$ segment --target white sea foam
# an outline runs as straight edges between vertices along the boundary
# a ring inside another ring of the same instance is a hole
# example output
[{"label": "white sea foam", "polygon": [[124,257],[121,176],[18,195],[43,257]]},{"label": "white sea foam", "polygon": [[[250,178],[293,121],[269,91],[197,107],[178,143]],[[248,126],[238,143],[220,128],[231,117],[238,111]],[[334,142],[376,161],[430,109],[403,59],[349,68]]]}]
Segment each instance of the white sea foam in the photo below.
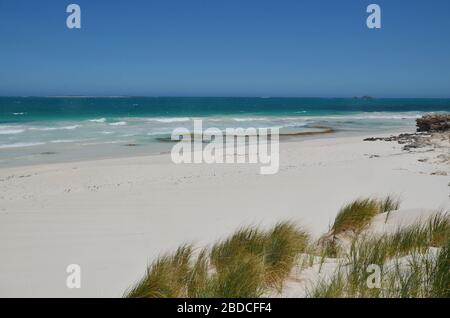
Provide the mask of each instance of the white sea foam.
[{"label": "white sea foam", "polygon": [[111,126],[122,126],[127,125],[127,122],[123,121],[121,121],[112,123],[108,124]]},{"label": "white sea foam", "polygon": [[239,122],[256,121],[265,121],[269,119],[266,117],[240,117],[238,118],[233,118],[233,120]]},{"label": "white sea foam", "polygon": [[169,130],[167,131],[151,132],[147,133],[147,136],[164,135],[171,134],[172,131]]},{"label": "white sea foam", "polygon": [[26,130],[22,129],[7,129],[5,130],[0,130],[0,135],[10,135],[23,133]]},{"label": "white sea foam", "polygon": [[73,140],[65,139],[67,140],[62,139],[60,140],[53,140],[49,142],[54,143],[69,143],[79,141],[81,140]]},{"label": "white sea foam", "polygon": [[303,122],[304,123],[295,122],[293,123],[288,123],[281,126],[280,128],[293,127],[303,127],[309,125],[309,123]]},{"label": "white sea foam", "polygon": [[110,144],[119,144],[117,143],[128,142],[124,140],[114,140],[112,141],[99,142],[83,143],[82,143],[78,145],[85,146],[99,145]]},{"label": "white sea foam", "polygon": [[89,122],[102,123],[106,122],[106,118],[100,118],[98,119],[92,119],[88,120]]},{"label": "white sea foam", "polygon": [[73,130],[83,126],[79,125],[71,125],[71,126],[53,127],[30,127],[29,130],[42,131],[47,131],[64,130]]},{"label": "white sea foam", "polygon": [[42,142],[22,142],[18,143],[10,144],[0,145],[0,149],[13,148],[31,147],[32,146],[44,145],[46,143]]},{"label": "white sea foam", "polygon": [[175,117],[171,118],[148,118],[149,121],[155,121],[163,123],[183,122],[190,121],[190,118],[188,117]]},{"label": "white sea foam", "polygon": [[12,113],[12,115],[17,116],[25,115],[27,113],[23,112],[14,112],[16,113]]}]

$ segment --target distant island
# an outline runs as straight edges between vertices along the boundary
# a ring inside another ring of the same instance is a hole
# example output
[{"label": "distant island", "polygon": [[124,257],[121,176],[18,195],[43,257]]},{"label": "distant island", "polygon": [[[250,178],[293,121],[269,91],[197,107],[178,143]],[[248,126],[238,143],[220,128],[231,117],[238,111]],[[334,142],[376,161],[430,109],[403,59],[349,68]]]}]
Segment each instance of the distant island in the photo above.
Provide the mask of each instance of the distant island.
[{"label": "distant island", "polygon": [[355,96],[354,95],[353,99],[358,99],[367,100],[371,100],[375,99],[374,97],[366,95],[365,95],[361,97]]}]

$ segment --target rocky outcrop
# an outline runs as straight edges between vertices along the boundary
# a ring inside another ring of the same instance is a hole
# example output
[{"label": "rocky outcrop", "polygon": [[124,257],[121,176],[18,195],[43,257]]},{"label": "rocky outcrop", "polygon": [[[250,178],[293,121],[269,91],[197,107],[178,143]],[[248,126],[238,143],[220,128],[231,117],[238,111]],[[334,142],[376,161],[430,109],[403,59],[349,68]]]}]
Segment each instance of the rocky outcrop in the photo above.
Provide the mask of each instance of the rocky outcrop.
[{"label": "rocky outcrop", "polygon": [[416,120],[417,132],[441,132],[450,131],[450,114],[436,114],[432,115],[426,115]]},{"label": "rocky outcrop", "polygon": [[392,141],[396,141],[400,144],[404,144],[409,143],[415,141],[416,137],[420,136],[423,134],[411,133],[403,133],[396,136],[394,135],[387,137],[371,137],[363,139],[365,141],[386,141],[390,142]]},{"label": "rocky outcrop", "polygon": [[372,137],[364,139],[364,141],[386,141],[390,142],[395,141],[399,144],[404,145],[402,150],[410,150],[414,148],[420,148],[425,146],[429,144],[428,141],[430,135],[423,133],[404,133],[396,136],[382,137]]}]

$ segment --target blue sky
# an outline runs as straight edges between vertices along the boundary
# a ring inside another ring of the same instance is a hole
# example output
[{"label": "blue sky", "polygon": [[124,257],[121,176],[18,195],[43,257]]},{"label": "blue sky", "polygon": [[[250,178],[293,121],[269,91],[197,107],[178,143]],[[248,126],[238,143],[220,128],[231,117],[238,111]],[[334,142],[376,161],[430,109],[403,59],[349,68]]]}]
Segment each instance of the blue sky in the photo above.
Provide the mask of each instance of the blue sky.
[{"label": "blue sky", "polygon": [[[304,0],[135,0],[131,1],[95,0],[38,0],[0,0],[0,95],[133,95],[164,96],[279,96],[340,97],[360,95],[371,95],[379,97],[450,97],[450,0],[371,0]],[[366,26],[366,6],[371,3],[378,3],[382,9],[382,30],[369,30]],[[66,6],[71,3],[80,4],[82,11],[82,30],[69,30],[66,26]]]}]

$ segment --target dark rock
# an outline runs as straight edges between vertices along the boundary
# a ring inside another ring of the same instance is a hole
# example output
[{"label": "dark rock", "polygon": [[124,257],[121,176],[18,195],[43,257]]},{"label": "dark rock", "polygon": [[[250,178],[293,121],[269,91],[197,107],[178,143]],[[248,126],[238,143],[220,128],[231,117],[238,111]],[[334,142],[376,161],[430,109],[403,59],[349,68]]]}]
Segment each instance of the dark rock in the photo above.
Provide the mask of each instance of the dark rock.
[{"label": "dark rock", "polygon": [[450,114],[435,114],[431,115],[426,115],[416,120],[417,132],[444,132],[450,130]]},{"label": "dark rock", "polygon": [[406,151],[410,151],[417,148],[421,148],[426,146],[430,143],[428,141],[431,134],[420,132],[414,133],[403,133],[396,136],[384,137],[372,137],[364,139],[364,141],[381,141],[396,142],[401,145],[403,145],[402,149]]},{"label": "dark rock", "polygon": [[363,139],[363,141],[380,141],[384,140],[384,138],[378,137],[371,137]]},{"label": "dark rock", "polygon": [[416,133],[411,133],[413,134],[407,133],[403,133],[397,136],[383,137],[373,137],[365,138],[364,141],[386,141],[391,142],[395,141],[399,143],[400,144],[408,144],[412,143],[416,141],[418,137],[422,136],[422,134]]}]

